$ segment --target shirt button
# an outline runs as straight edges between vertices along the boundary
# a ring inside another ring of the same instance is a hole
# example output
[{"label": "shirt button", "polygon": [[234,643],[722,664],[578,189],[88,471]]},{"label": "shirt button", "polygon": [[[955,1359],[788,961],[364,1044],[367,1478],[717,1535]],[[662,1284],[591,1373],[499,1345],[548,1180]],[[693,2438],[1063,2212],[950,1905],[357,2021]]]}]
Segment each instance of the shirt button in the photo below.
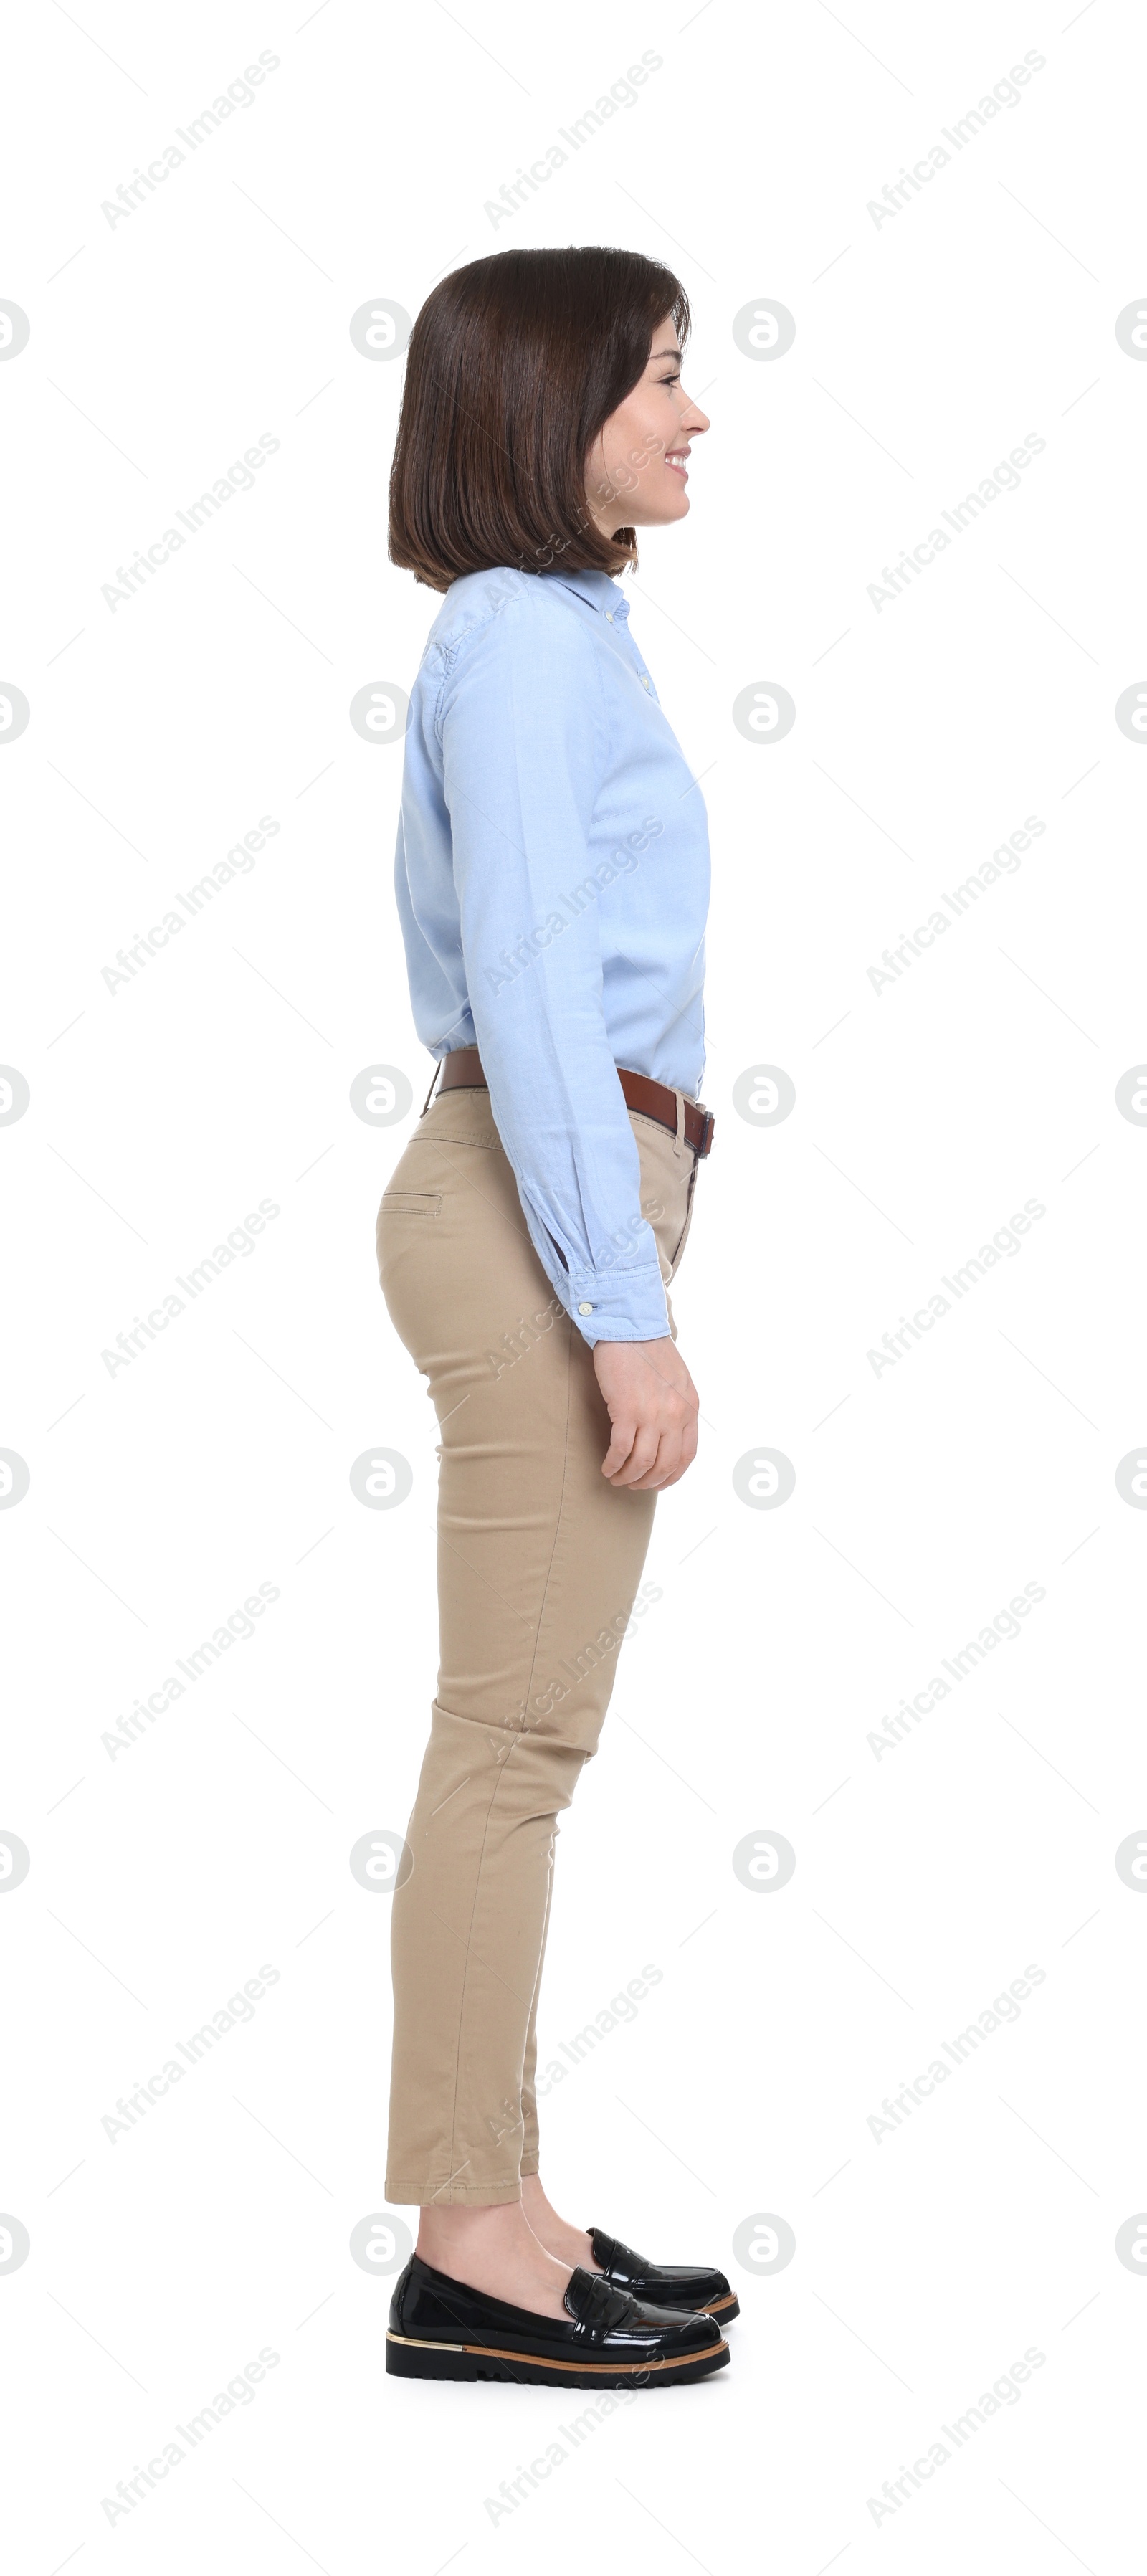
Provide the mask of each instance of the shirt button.
[{"label": "shirt button", "polygon": [[614,623],[614,612],[605,612],[607,622]]},{"label": "shirt button", "polygon": [[583,1301],[579,1305],[578,1310],[579,1314],[586,1315],[592,1313],[593,1309],[591,1304]]},{"label": "shirt button", "polygon": [[641,674],[641,683],[648,692],[651,684],[648,676]]}]

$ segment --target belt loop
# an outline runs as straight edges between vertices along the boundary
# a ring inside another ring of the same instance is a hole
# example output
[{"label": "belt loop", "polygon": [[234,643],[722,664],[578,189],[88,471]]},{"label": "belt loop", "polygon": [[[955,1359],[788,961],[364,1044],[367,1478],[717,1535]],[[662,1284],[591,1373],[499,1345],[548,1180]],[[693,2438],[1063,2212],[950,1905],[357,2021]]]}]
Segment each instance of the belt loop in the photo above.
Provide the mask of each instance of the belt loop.
[{"label": "belt loop", "polygon": [[430,1100],[440,1073],[443,1059],[438,1059],[435,1063],[430,1086],[419,1117],[424,1116],[430,1104]]},{"label": "belt loop", "polygon": [[680,1157],[684,1140],[685,1124],[685,1096],[682,1090],[675,1090],[677,1124],[674,1145],[674,1155]]}]

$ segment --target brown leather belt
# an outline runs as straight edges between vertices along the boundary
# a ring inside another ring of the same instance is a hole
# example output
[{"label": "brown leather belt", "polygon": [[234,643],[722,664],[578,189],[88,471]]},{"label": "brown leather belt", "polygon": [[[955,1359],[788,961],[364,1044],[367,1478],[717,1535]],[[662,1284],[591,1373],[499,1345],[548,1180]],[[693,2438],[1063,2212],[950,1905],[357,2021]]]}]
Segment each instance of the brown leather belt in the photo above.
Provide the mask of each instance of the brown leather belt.
[{"label": "brown leather belt", "polygon": [[[674,1090],[628,1069],[618,1067],[618,1079],[628,1107],[655,1120],[675,1136],[677,1132],[677,1097]],[[450,1051],[441,1061],[436,1090],[443,1091],[459,1087],[488,1088],[477,1048],[466,1048]],[[684,1138],[699,1158],[709,1155],[715,1127],[714,1113],[686,1099],[684,1107]]]}]

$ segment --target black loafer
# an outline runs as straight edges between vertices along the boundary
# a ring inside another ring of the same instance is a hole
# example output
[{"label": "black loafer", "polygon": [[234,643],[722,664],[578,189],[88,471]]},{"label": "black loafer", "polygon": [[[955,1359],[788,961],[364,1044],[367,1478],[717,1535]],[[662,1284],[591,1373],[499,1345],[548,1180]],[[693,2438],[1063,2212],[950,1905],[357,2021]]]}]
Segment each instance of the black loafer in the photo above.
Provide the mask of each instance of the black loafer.
[{"label": "black loafer", "polygon": [[722,2272],[706,2267],[654,2264],[597,2227],[588,2228],[594,2256],[606,2280],[643,2301],[654,2301],[663,2309],[680,2312],[684,2310],[719,2315],[725,2324],[740,2315],[739,2301]]},{"label": "black loafer", "polygon": [[709,2314],[661,2310],[577,2266],[565,2294],[566,2323],[502,2302],[438,2272],[414,2255],[397,2280],[391,2304],[385,2363],[388,2373],[434,2380],[489,2380],[566,2388],[618,2389],[680,2384],[701,2379],[730,2361],[729,2347]]}]

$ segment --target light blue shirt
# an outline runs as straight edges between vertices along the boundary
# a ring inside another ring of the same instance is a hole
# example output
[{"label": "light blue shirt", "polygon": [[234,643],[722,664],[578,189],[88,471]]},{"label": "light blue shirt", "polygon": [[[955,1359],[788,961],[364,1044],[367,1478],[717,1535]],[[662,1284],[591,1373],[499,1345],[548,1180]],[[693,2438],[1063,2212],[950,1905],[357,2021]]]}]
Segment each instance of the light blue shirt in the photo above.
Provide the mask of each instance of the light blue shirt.
[{"label": "light blue shirt", "polygon": [[546,1274],[587,1343],[662,1338],[669,1328],[653,1232],[641,1213],[639,1156],[616,1069],[620,1064],[697,1098],[704,1064],[703,980],[710,865],[705,807],[629,628],[629,602],[604,572],[527,574],[500,569],[466,575],[452,584],[433,626],[411,696],[395,883],[417,1032],[434,1056],[477,1044],[499,1135],[515,1174],[528,1231]]}]

